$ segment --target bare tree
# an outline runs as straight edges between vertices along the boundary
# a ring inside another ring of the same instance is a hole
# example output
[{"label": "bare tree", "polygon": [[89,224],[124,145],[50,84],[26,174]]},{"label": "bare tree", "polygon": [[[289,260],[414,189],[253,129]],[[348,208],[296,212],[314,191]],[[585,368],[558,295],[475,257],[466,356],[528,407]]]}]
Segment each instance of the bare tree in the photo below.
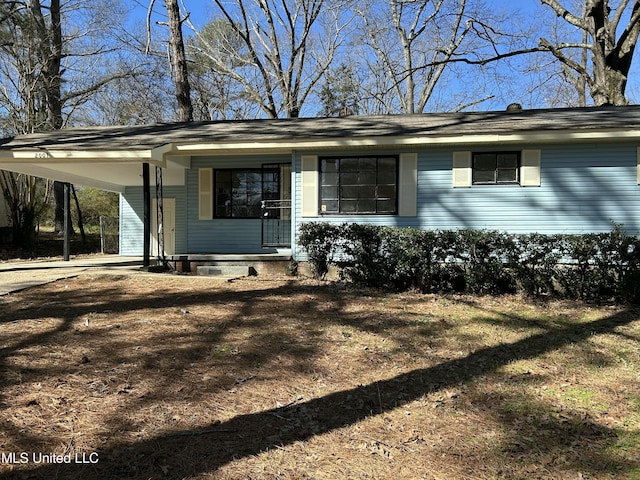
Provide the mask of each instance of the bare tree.
[{"label": "bare tree", "polygon": [[[48,9],[48,22],[43,11],[43,3],[39,0],[29,0],[30,17],[32,21],[38,50],[36,57],[41,63],[40,73],[45,106],[47,114],[47,120],[45,128],[55,130],[61,129],[64,123],[62,112],[62,72],[63,42],[60,0],[51,0]],[[53,187],[55,206],[55,232],[64,232],[64,184],[60,182],[54,182]],[[70,221],[67,225],[72,229]]]},{"label": "bare tree", "polygon": [[[176,93],[175,91],[178,107],[178,120],[188,122],[193,121],[193,108],[191,100],[191,93],[185,48],[182,30],[182,25],[188,16],[182,19],[180,9],[177,0],[165,0],[165,5],[169,22],[163,23],[168,26],[170,34],[169,40],[170,58]],[[148,46],[151,38],[150,22],[151,12],[156,0],[151,0],[149,4],[147,20],[148,36]]]},{"label": "bare tree", "polygon": [[[18,0],[1,3],[0,14],[4,20],[0,27],[0,73],[4,81],[0,96],[0,104],[6,113],[5,128],[13,133],[28,133],[62,128],[71,112],[80,104],[86,101],[91,92],[96,91],[118,75],[110,74],[97,78],[86,69],[81,75],[85,79],[75,83],[72,74],[76,67],[75,60],[101,57],[110,49],[102,45],[95,45],[86,38],[95,39],[98,28],[95,20],[88,20],[79,12],[86,7],[70,2],[63,4],[60,0]],[[33,203],[20,204],[40,191],[34,188],[36,181],[12,174],[3,174],[3,193],[11,208],[20,210],[12,213],[14,223],[14,239],[33,234],[35,218],[31,215]],[[73,17],[77,18],[78,26],[64,28],[63,23]],[[57,208],[56,224],[58,231],[62,230],[61,208]],[[96,80],[88,83],[86,79]]]},{"label": "bare tree", "polygon": [[[375,79],[376,86],[370,93],[377,101],[386,105],[385,110],[407,113],[419,113],[424,112],[438,85],[442,84],[447,72],[455,63],[480,66],[517,54],[515,49],[501,54],[497,46],[507,35],[499,31],[493,24],[499,24],[497,19],[489,19],[489,11],[473,0],[420,0],[414,1],[386,0],[355,7],[364,24],[365,42],[374,54],[374,61],[368,60],[367,55],[363,55],[370,69],[370,78]],[[468,103],[457,105],[456,110],[491,98],[491,94],[484,94],[470,99]],[[529,49],[517,49],[518,54],[531,51]]]},{"label": "bare tree", "polygon": [[35,237],[35,224],[45,208],[50,195],[51,182],[31,176],[4,171],[0,171],[0,188],[7,206],[13,234],[13,241],[16,245],[30,247]]},{"label": "bare tree", "polygon": [[138,125],[164,122],[176,119],[176,114],[178,110],[174,86],[171,81],[166,62],[166,57],[149,56],[142,53],[132,52],[128,58],[114,58],[112,65],[113,71],[135,71],[135,74],[114,80],[92,95],[89,101],[76,111],[74,118],[75,122],[84,125]]},{"label": "bare tree", "polygon": [[114,20],[117,16],[117,0],[110,0],[79,3],[68,0],[16,0],[0,3],[0,17],[5,19],[0,25],[0,76],[3,86],[0,90],[0,104],[6,112],[4,127],[14,133],[24,133],[63,128],[82,104],[90,100],[92,95],[112,81],[132,75],[132,71],[112,70],[111,65],[113,58],[111,54],[118,49],[113,43]]},{"label": "bare tree", "polygon": [[[297,117],[318,82],[331,63],[343,39],[344,27],[350,21],[344,19],[334,5],[322,0],[236,0],[232,2],[214,0],[222,16],[244,45],[242,51],[234,53],[234,61],[229,62],[227,58],[218,58],[215,47],[210,50],[203,46],[200,53],[209,56],[218,72],[225,75],[228,80],[241,86],[246,100],[258,105],[266,116],[275,118],[283,114],[289,117]],[[317,40],[321,32],[322,41]]]},{"label": "bare tree", "polygon": [[[623,105],[628,103],[625,93],[629,74],[640,30],[640,0],[620,0],[613,8],[608,0],[585,0],[583,11],[578,14],[572,12],[556,0],[540,0],[548,6],[561,18],[580,32],[580,37],[577,42],[568,41],[559,43],[554,43],[545,38],[540,39],[540,46],[552,53],[572,75],[572,82],[579,92],[588,88],[595,105]],[[580,51],[578,58],[570,52]],[[590,57],[590,66],[587,62],[587,51]]]},{"label": "bare tree", "polygon": [[[242,68],[249,61],[247,49],[241,37],[237,34],[235,29],[224,18],[218,18],[204,25],[197,35],[191,36],[187,43],[187,52],[189,60],[189,71],[191,84],[193,88],[193,96],[195,115],[198,119],[205,120],[253,118],[260,115],[260,108],[253,102],[247,101],[245,90],[240,82],[231,81],[227,72]],[[219,67],[224,64],[224,68]]]},{"label": "bare tree", "polygon": [[55,130],[62,128],[64,122],[62,115],[62,72],[63,42],[60,0],[51,0],[48,7],[49,21],[45,19],[42,2],[38,0],[29,0],[29,5],[39,49],[37,57],[41,62],[41,73],[48,117],[48,128]]}]

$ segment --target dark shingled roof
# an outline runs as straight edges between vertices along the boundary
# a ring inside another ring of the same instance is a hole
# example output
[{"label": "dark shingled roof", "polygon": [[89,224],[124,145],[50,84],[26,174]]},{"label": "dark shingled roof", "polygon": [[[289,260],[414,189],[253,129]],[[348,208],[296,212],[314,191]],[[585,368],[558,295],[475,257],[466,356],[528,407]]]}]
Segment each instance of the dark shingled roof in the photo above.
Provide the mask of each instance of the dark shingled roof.
[{"label": "dark shingled roof", "polygon": [[0,140],[0,150],[12,150],[44,148],[54,150],[146,150],[172,143],[189,144],[222,142],[273,141],[302,139],[315,140],[345,138],[424,136],[428,137],[536,132],[573,130],[578,131],[617,129],[631,130],[640,127],[640,105],[617,107],[601,107],[480,112],[418,114],[414,115],[352,116],[337,118],[262,119],[254,120],[173,123],[137,126],[71,128],[58,131],[18,136]]}]

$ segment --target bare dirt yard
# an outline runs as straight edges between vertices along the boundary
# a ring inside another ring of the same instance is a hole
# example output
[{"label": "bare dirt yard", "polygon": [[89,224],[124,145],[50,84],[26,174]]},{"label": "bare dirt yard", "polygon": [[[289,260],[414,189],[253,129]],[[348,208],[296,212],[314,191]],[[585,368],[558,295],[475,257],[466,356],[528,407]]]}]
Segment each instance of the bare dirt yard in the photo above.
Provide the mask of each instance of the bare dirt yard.
[{"label": "bare dirt yard", "polygon": [[559,301],[533,301],[520,297],[483,298],[382,292],[288,277],[255,277],[227,283],[197,276],[85,275],[0,297],[0,479],[300,479],[640,479],[640,308],[623,306],[600,307]]}]

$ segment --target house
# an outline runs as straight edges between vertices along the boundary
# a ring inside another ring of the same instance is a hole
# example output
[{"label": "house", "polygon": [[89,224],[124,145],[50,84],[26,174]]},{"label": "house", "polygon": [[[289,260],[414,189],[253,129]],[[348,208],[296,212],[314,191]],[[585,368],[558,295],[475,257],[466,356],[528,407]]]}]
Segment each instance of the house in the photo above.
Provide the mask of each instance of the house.
[{"label": "house", "polygon": [[296,232],[301,222],[359,222],[426,229],[494,229],[515,232],[576,233],[609,231],[615,222],[634,232],[640,231],[640,106],[574,108],[327,118],[272,119],[118,127],[89,127],[21,136],[0,141],[0,168],[120,192],[120,254],[138,256],[162,244],[166,255],[183,255],[284,253],[298,259],[305,258],[296,246]]}]

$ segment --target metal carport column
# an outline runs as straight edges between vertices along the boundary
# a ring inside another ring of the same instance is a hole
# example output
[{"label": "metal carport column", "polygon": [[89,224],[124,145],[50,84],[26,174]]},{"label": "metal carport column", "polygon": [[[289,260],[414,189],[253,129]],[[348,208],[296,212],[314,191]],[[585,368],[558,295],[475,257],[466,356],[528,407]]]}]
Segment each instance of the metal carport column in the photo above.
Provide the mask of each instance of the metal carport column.
[{"label": "metal carport column", "polygon": [[151,208],[150,179],[150,168],[149,163],[144,162],[143,165],[143,201],[144,205],[143,216],[144,231],[143,248],[143,267],[149,267],[150,263],[150,249],[151,243],[150,239],[151,233],[151,218],[150,214]]}]

